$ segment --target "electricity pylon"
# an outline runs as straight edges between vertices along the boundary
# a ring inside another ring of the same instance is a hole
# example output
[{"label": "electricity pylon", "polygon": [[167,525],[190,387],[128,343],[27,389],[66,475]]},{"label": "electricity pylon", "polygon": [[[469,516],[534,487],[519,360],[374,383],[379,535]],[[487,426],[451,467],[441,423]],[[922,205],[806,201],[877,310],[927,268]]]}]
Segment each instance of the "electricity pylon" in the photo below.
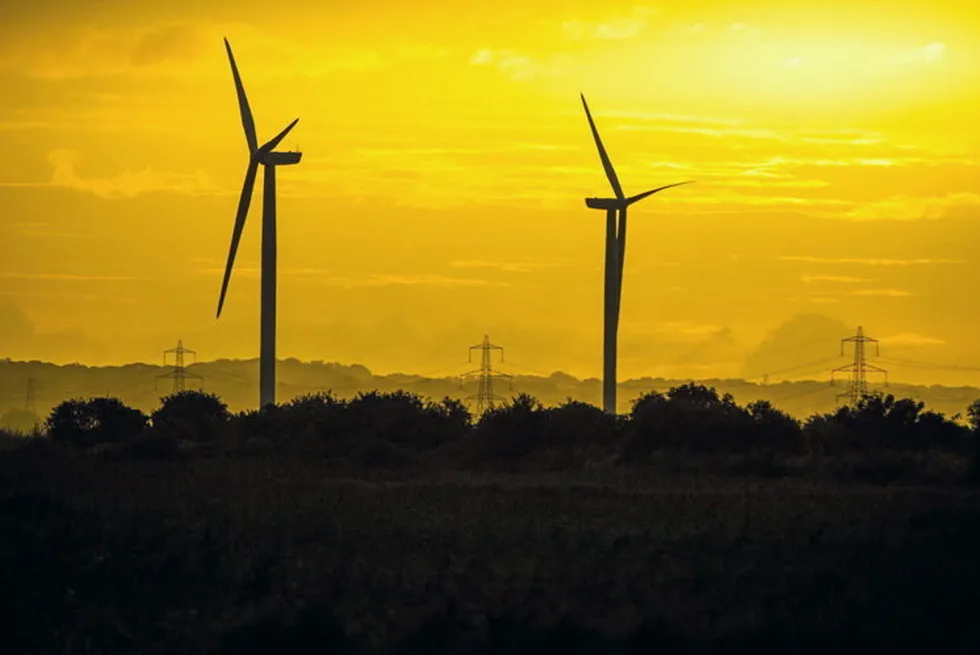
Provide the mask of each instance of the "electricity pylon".
[{"label": "electricity pylon", "polygon": [[831,375],[831,384],[834,384],[834,373],[851,373],[848,391],[837,395],[838,402],[844,399],[852,406],[856,406],[860,399],[868,393],[867,372],[884,374],[887,387],[887,370],[877,367],[866,362],[865,344],[874,343],[876,347],[876,356],[880,355],[878,340],[865,336],[860,325],[855,336],[847,338],[841,340],[841,356],[843,356],[845,343],[854,342],[854,357],[852,363],[832,370]]},{"label": "electricity pylon", "polygon": [[192,355],[196,361],[196,352],[192,350],[184,348],[181,341],[179,340],[176,348],[170,349],[164,351],[164,366],[167,366],[167,354],[174,354],[174,364],[171,372],[157,376],[157,379],[168,378],[173,378],[172,394],[176,394],[185,390],[186,386],[186,379],[190,378],[193,379],[203,380],[202,376],[195,374],[186,372],[184,356],[188,354]]},{"label": "electricity pylon", "polygon": [[471,346],[469,350],[469,361],[472,361],[472,351],[479,349],[481,353],[481,366],[479,370],[466,373],[460,377],[464,379],[477,376],[479,380],[478,393],[474,396],[469,396],[465,400],[477,400],[477,416],[481,416],[485,411],[494,407],[495,403],[504,399],[493,392],[493,380],[497,378],[511,380],[510,375],[495,372],[492,368],[491,361],[491,352],[498,349],[501,353],[501,363],[503,359],[503,347],[491,344],[488,335],[485,335],[482,344]]}]

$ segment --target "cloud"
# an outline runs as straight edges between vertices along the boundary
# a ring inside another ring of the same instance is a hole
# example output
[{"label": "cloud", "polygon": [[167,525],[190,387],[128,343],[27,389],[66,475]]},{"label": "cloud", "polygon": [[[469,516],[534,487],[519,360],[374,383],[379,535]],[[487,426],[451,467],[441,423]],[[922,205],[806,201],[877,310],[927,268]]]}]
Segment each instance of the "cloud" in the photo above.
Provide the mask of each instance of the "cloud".
[{"label": "cloud", "polygon": [[50,298],[75,301],[121,303],[123,304],[134,305],[137,303],[136,299],[130,297],[110,296],[101,294],[72,292],[70,293],[46,292],[26,291],[14,291],[0,290],[0,296],[26,298]]},{"label": "cloud", "polygon": [[[336,271],[314,268],[279,269],[278,276],[308,281],[318,285],[351,289],[357,288],[393,286],[422,286],[452,288],[487,286],[510,286],[505,283],[481,279],[438,275],[434,274],[368,274],[361,276],[338,275]],[[240,267],[237,262],[233,272],[233,277],[242,277],[250,279],[258,279],[262,273],[258,266],[246,264]],[[197,273],[202,276],[217,277],[222,275],[224,271],[223,266],[200,269]]]},{"label": "cloud", "polygon": [[0,66],[43,79],[76,79],[100,76],[111,76],[155,69],[172,72],[176,65],[181,66],[201,55],[206,49],[206,35],[198,26],[184,23],[171,24],[142,28],[80,28],[70,34],[41,41],[31,40],[10,44],[0,62]]},{"label": "cloud", "polygon": [[864,283],[873,282],[874,280],[863,278],[849,276],[831,275],[803,275],[801,278],[803,282],[808,283],[820,282],[841,283],[847,284],[854,283]]},{"label": "cloud", "polygon": [[913,295],[912,293],[904,290],[892,289],[863,289],[861,290],[852,291],[847,295],[860,296],[898,297],[908,297]]},{"label": "cloud", "polygon": [[516,262],[477,260],[459,260],[450,262],[450,266],[458,268],[482,268],[495,269],[506,272],[526,272],[534,270],[565,267],[569,265],[569,262],[563,260],[545,261],[536,261],[528,260]]},{"label": "cloud", "polygon": [[730,23],[727,28],[727,32],[738,35],[745,36],[752,38],[758,37],[762,34],[762,30],[759,28],[743,22]]},{"label": "cloud", "polygon": [[912,259],[865,258],[829,257],[799,256],[779,256],[777,260],[817,264],[847,264],[877,266],[911,266],[941,264],[967,264],[967,260],[947,259],[928,259],[924,258]]},{"label": "cloud", "polygon": [[142,277],[101,275],[70,274],[64,273],[30,273],[8,272],[0,272],[0,279],[41,280],[64,281],[80,281],[84,282],[95,281],[145,281],[155,279]]},{"label": "cloud", "polygon": [[[277,274],[280,277],[316,279],[333,276],[336,272],[325,269],[313,268],[279,268]],[[236,277],[242,277],[258,279],[261,273],[259,266],[242,262],[238,260],[235,264],[232,275]],[[208,276],[221,276],[224,272],[224,262],[219,266],[211,266],[197,271],[197,275]],[[214,259],[199,258],[198,263],[213,264],[217,263]]]},{"label": "cloud", "polygon": [[[222,38],[229,35],[238,59],[244,54],[248,60],[248,80],[254,82],[260,78],[315,77],[339,70],[366,71],[385,67],[389,60],[381,53],[363,48],[345,49],[328,42],[319,42],[310,48],[299,45],[295,39],[278,36],[252,24],[233,22],[174,22],[153,26],[120,28],[77,26],[69,32],[58,33],[41,40],[25,37],[18,41],[9,42],[0,54],[0,68],[31,77],[50,80],[65,80],[127,76],[200,78],[228,74],[226,67],[218,64],[224,58]],[[421,46],[396,50],[395,56],[410,58],[441,56],[446,53],[437,48]],[[251,52],[262,53],[262,57],[249,58]]]},{"label": "cloud", "polygon": [[472,66],[491,66],[496,68],[512,81],[530,81],[539,75],[542,71],[542,65],[535,59],[527,55],[521,54],[509,49],[499,50],[483,48],[474,52],[469,61]]},{"label": "cloud", "polygon": [[626,321],[621,324],[632,332],[666,334],[684,337],[704,337],[728,332],[729,328],[714,324],[704,324],[685,321],[653,322],[644,322]]},{"label": "cloud", "polygon": [[599,22],[590,22],[575,20],[562,21],[561,30],[565,37],[573,41],[596,40],[625,40],[634,38],[644,31],[648,26],[650,17],[657,14],[657,10],[647,7],[635,7],[630,15]]},{"label": "cloud", "polygon": [[114,176],[104,177],[83,177],[77,170],[77,165],[81,158],[79,153],[65,149],[58,149],[48,154],[48,159],[53,167],[52,176],[50,182],[12,182],[0,183],[2,187],[31,187],[35,188],[52,187],[63,188],[91,194],[101,198],[131,198],[157,192],[176,193],[195,196],[208,195],[226,195],[226,192],[213,185],[207,175],[202,170],[194,174],[157,173],[149,169],[134,172],[127,170]]},{"label": "cloud", "polygon": [[840,339],[850,335],[853,329],[838,318],[816,313],[805,313],[794,316],[777,327],[747,356],[742,373],[748,379],[759,378],[767,374],[779,379],[790,379],[802,377],[811,377],[815,373],[824,374],[839,354]]},{"label": "cloud", "polygon": [[53,126],[48,121],[28,120],[0,120],[0,131],[22,131],[38,129],[48,129]]},{"label": "cloud", "polygon": [[204,38],[200,31],[194,27],[184,24],[173,24],[154,29],[137,35],[136,40],[129,49],[129,58],[133,65],[142,67],[168,61],[189,59],[195,57],[204,52],[206,47]]},{"label": "cloud", "polygon": [[421,286],[451,288],[496,286],[500,287],[509,285],[502,282],[497,282],[481,279],[452,277],[432,274],[400,275],[391,274],[376,274],[357,278],[351,277],[340,277],[325,278],[321,281],[328,286],[339,286],[348,288],[363,287],[398,286]]},{"label": "cloud", "polygon": [[879,342],[883,344],[894,345],[908,345],[912,346],[921,345],[942,345],[946,343],[944,340],[915,333],[900,333],[880,338]]},{"label": "cloud", "polygon": [[980,194],[967,192],[962,192],[933,197],[899,195],[859,205],[844,215],[849,218],[861,220],[932,220],[948,218],[980,218]]}]

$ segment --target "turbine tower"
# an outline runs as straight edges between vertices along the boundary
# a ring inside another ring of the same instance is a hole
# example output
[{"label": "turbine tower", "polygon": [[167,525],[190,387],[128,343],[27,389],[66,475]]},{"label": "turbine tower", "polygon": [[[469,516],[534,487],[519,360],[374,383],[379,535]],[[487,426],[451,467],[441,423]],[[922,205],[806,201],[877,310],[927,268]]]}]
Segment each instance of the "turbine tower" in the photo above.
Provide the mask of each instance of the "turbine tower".
[{"label": "turbine tower", "polygon": [[233,74],[243,126],[250,156],[237,212],[217,310],[217,317],[220,317],[236,254],[249,207],[258,166],[263,165],[264,175],[261,257],[260,391],[260,408],[275,402],[277,254],[276,231],[276,167],[299,164],[302,153],[293,151],[275,152],[275,148],[298,122],[297,118],[272,139],[259,148],[254,121],[240,76],[228,40],[224,39],[225,46]]},{"label": "turbine tower", "polygon": [[603,408],[606,413],[615,414],[617,410],[616,397],[616,373],[618,330],[626,240],[627,207],[653,194],[674,187],[691,183],[687,181],[661,186],[630,197],[626,197],[599,134],[583,93],[581,99],[605,173],[615,195],[613,198],[585,198],[587,207],[606,211],[605,267],[604,280],[603,393]]}]

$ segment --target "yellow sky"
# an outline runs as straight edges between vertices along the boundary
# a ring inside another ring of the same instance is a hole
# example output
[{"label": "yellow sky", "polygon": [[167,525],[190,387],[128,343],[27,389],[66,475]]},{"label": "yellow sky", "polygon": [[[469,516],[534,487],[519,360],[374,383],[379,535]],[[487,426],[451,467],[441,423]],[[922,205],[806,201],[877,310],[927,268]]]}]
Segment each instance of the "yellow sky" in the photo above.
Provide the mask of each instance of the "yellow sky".
[{"label": "yellow sky", "polygon": [[[584,91],[627,193],[690,178],[699,183],[657,195],[631,209],[621,328],[621,375],[735,375],[768,334],[797,315],[817,314],[867,329],[892,356],[921,365],[892,372],[899,379],[980,383],[980,374],[951,370],[951,364],[980,367],[975,293],[980,277],[974,245],[980,235],[980,7],[964,2],[546,3],[332,2],[285,8],[265,2],[171,2],[163,14],[142,3],[41,1],[0,9],[0,208],[0,356],[100,363],[155,360],[180,337],[204,359],[258,356],[260,189],[256,192],[224,313],[213,316],[247,156],[222,37],[232,43],[263,141],[298,116],[301,121],[285,143],[305,152],[301,165],[279,170],[279,355],[362,363],[376,370],[452,371],[486,332],[506,348],[516,370],[600,374],[603,215],[584,206],[583,197],[609,193],[577,96]],[[830,337],[827,356],[840,352]]]}]

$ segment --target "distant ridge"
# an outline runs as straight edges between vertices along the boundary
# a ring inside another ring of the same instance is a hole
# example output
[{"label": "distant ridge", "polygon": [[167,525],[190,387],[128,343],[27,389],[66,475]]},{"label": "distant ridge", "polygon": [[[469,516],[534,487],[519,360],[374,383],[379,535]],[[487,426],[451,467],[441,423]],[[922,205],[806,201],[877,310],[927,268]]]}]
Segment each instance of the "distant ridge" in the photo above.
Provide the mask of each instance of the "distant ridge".
[{"label": "distant ridge", "polygon": [[[0,412],[23,408],[29,378],[37,383],[36,402],[38,414],[46,415],[54,405],[68,398],[113,395],[133,406],[149,411],[158,405],[160,397],[170,392],[168,385],[156,377],[170,369],[161,365],[142,362],[111,366],[94,366],[0,359]],[[288,358],[277,361],[279,403],[286,403],[295,397],[318,392],[331,391],[340,397],[351,397],[360,392],[402,390],[437,399],[446,396],[460,399],[474,393],[474,382],[463,386],[455,375],[462,372],[427,375],[404,372],[379,375],[362,365]],[[620,382],[618,412],[628,412],[634,399],[651,390],[662,391],[692,381],[716,388],[719,393],[731,393],[740,404],[766,398],[782,409],[801,418],[820,412],[833,411],[837,394],[844,390],[843,382],[832,386],[825,380],[783,382],[773,381],[766,385],[739,379],[641,377]],[[248,359],[221,359],[193,364],[187,368],[202,376],[203,389],[219,395],[234,412],[254,408],[254,399],[258,386],[256,358]],[[501,395],[529,393],[547,405],[558,405],[569,398],[601,406],[601,381],[597,378],[580,379],[563,372],[556,371],[548,375],[513,373],[514,389]],[[950,416],[965,412],[967,406],[980,397],[980,388],[969,386],[916,385],[892,382],[883,392],[924,401],[928,408]]]}]

